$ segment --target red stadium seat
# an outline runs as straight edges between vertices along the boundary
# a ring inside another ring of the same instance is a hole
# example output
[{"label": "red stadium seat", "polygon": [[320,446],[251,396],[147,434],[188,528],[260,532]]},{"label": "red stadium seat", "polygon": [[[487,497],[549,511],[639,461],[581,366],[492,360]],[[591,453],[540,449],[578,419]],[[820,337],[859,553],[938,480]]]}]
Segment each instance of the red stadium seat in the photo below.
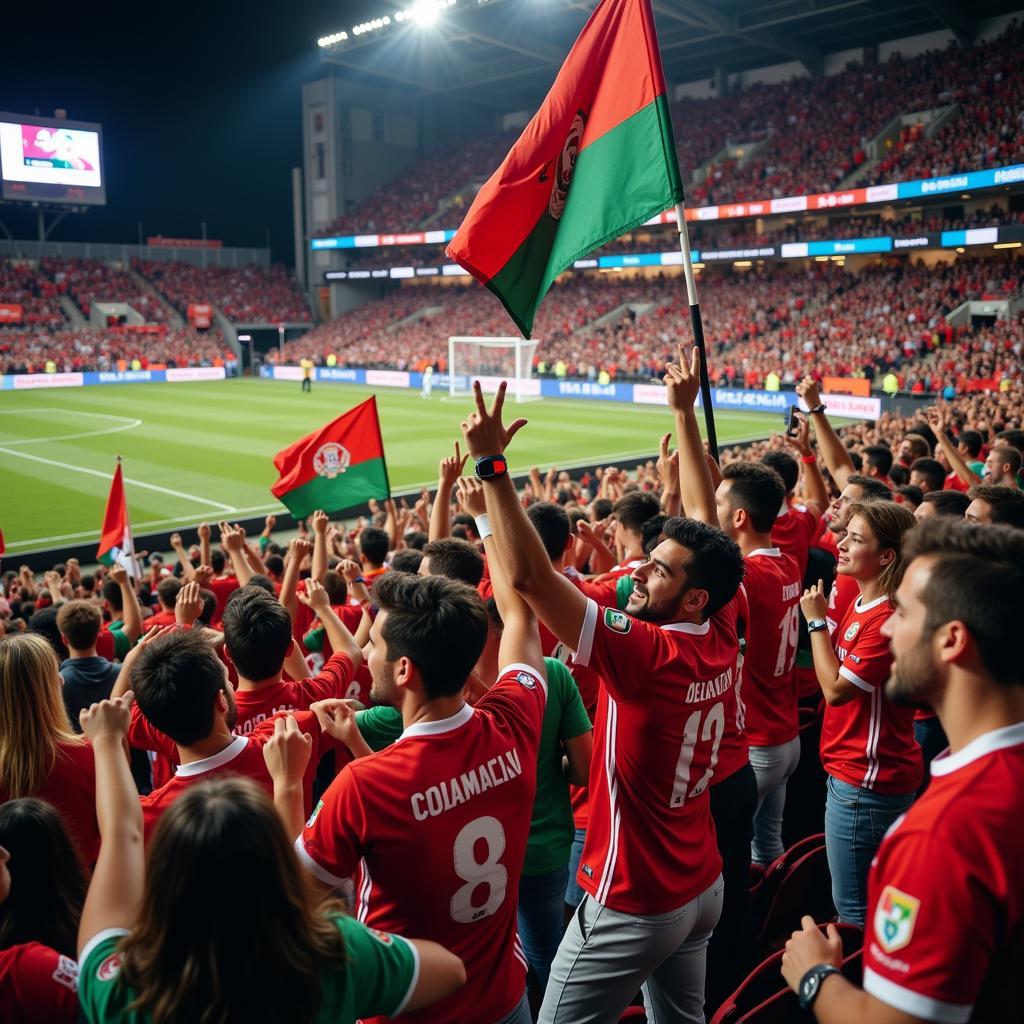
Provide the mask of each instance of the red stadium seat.
[{"label": "red stadium seat", "polygon": [[824,844],[807,852],[788,869],[782,877],[765,914],[761,928],[761,948],[772,950],[780,948],[792,931],[798,928],[802,917],[807,913],[818,921],[828,921],[836,915],[831,893],[831,879]]}]

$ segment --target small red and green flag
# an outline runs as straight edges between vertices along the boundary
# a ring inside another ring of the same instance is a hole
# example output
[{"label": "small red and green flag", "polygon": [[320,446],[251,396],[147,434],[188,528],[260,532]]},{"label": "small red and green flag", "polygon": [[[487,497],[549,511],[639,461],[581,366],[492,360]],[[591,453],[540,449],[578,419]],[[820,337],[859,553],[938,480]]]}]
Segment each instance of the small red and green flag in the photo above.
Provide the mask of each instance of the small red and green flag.
[{"label": "small red and green flag", "polygon": [[538,306],[557,275],[580,257],[683,200],[683,193],[659,48],[649,0],[602,0],[581,32],[542,105],[502,163],[479,192],[446,253],[497,295],[524,336],[529,338]]},{"label": "small red and green flag", "polygon": [[125,493],[121,462],[118,458],[108,497],[97,556],[98,562],[110,566],[116,564],[121,564],[132,578],[141,578],[141,571],[135,556],[134,547]]},{"label": "small red and green flag", "polygon": [[280,477],[270,490],[296,518],[304,518],[320,508],[329,513],[352,507],[371,499],[387,499],[391,495],[375,397],[371,397],[325,426],[295,442],[275,456],[274,463]]}]

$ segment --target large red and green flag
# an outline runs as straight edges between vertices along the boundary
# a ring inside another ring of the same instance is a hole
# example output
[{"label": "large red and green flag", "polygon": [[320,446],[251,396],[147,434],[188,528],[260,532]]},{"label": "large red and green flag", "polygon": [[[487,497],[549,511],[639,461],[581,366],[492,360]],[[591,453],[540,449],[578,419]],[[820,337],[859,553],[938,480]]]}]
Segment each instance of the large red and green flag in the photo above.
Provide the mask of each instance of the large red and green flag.
[{"label": "large red and green flag", "polygon": [[446,252],[498,297],[524,336],[529,338],[538,306],[557,275],[580,257],[683,200],[683,193],[659,49],[649,0],[602,0],[578,37],[543,104],[497,170],[481,189]]},{"label": "large red and green flag", "polygon": [[387,499],[391,495],[375,397],[371,397],[320,429],[298,440],[275,456],[274,463],[280,477],[270,490],[296,518],[304,518],[319,509],[329,512],[339,511],[372,499]]},{"label": "large red and green flag", "polygon": [[132,578],[141,577],[141,571],[135,556],[134,547],[125,493],[121,462],[118,458],[108,497],[97,556],[98,561],[108,566],[116,564],[121,564]]}]

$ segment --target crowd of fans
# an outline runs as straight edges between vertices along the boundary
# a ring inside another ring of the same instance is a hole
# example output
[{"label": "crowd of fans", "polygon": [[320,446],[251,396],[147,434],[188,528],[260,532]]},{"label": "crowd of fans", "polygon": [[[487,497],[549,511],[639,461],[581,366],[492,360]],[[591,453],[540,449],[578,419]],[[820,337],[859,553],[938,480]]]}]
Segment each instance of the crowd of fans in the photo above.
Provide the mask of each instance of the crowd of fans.
[{"label": "crowd of fans", "polygon": [[66,318],[60,302],[60,291],[55,282],[37,269],[33,264],[23,261],[4,260],[0,260],[0,303],[21,306],[21,319],[26,325],[53,328],[59,328],[65,324]]},{"label": "crowd of fans", "polygon": [[221,522],[219,546],[207,524],[139,567],[130,551],[92,570],[67,557],[39,577],[25,566],[0,576],[0,1008],[5,1021],[289,1019],[569,1024],[582,1019],[613,1023],[642,997],[648,1019],[701,1020],[759,994],[795,1020],[798,1002],[829,1022],[855,1004],[864,1020],[1001,1020],[1022,994],[1014,954],[1023,924],[1024,705],[1011,637],[1024,612],[1024,392],[1019,384],[836,429],[810,376],[796,387],[810,411],[785,434],[709,457],[694,414],[700,361],[681,348],[664,375],[669,407],[657,461],[576,473],[536,468],[519,491],[504,470],[520,429],[480,395],[452,455],[441,455],[437,488],[407,502],[370,502],[369,517],[345,524],[313,511],[287,543],[270,515],[259,538]]},{"label": "crowd of fans", "polygon": [[57,330],[11,328],[0,328],[0,373],[7,374],[107,371],[161,367],[211,366],[222,360],[226,363],[236,360],[218,330],[201,331],[191,328],[161,328],[156,331],[140,332],[122,328],[65,327]]},{"label": "crowd of fans", "polygon": [[242,268],[215,266],[201,267],[177,261],[151,261],[134,259],[132,267],[153,284],[179,312],[185,315],[190,304],[209,304],[215,306],[230,320],[239,323],[257,323],[312,322],[312,316],[307,303],[291,271],[279,264],[268,268],[252,265]]},{"label": "crowd of fans", "polygon": [[99,260],[45,257],[39,263],[39,270],[53,281],[58,293],[69,295],[87,319],[90,315],[91,305],[96,302],[126,303],[142,315],[146,323],[168,323],[170,319],[169,310],[155,295],[143,288],[130,271]]}]

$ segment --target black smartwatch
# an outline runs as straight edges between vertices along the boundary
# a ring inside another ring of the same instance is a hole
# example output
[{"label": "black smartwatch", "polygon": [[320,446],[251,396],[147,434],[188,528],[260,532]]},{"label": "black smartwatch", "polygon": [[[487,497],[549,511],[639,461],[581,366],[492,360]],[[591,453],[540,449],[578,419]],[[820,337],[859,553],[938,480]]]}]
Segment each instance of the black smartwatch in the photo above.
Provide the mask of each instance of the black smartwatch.
[{"label": "black smartwatch", "polygon": [[829,964],[819,964],[809,969],[800,980],[798,991],[798,999],[800,1007],[805,1011],[810,1011],[820,991],[821,985],[824,979],[831,974],[839,974],[840,972],[837,968]]},{"label": "black smartwatch", "polygon": [[481,480],[491,480],[506,475],[508,471],[507,461],[503,455],[485,456],[476,460],[475,471],[477,478]]},{"label": "black smartwatch", "polygon": [[807,624],[808,633],[813,633],[822,630],[827,629],[827,623],[826,619],[821,618],[817,618],[809,621]]}]

